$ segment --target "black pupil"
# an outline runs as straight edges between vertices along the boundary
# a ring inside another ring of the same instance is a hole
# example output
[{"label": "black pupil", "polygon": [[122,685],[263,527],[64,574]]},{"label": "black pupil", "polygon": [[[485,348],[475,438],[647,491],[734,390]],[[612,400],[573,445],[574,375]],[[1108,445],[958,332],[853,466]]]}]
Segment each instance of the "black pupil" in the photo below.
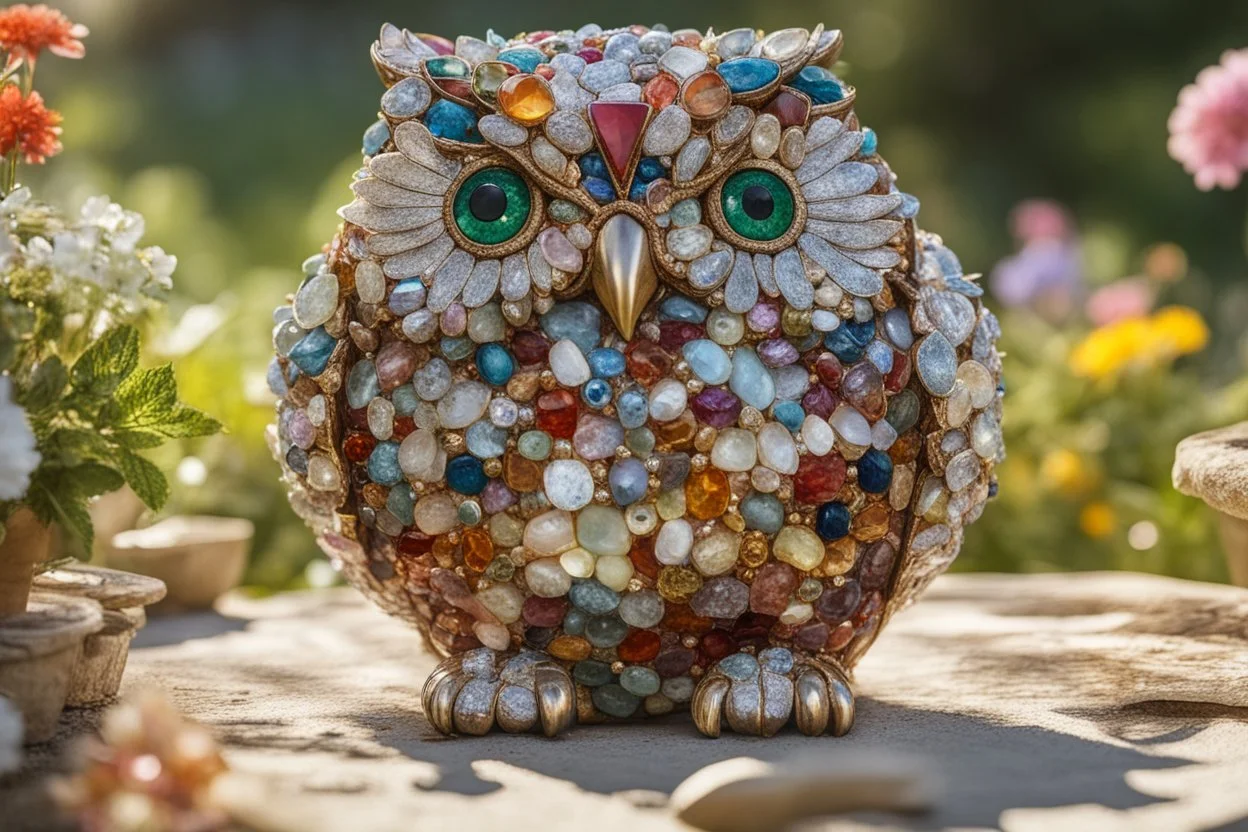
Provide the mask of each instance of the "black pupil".
[{"label": "black pupil", "polygon": [[765,220],[770,217],[774,209],[774,201],[771,193],[766,187],[759,185],[753,185],[744,190],[741,200],[742,207],[746,215],[752,219],[758,221]]},{"label": "black pupil", "polygon": [[485,183],[476,187],[470,196],[469,203],[469,208],[473,216],[481,222],[492,222],[497,220],[505,213],[507,206],[507,196],[503,189],[496,184]]}]

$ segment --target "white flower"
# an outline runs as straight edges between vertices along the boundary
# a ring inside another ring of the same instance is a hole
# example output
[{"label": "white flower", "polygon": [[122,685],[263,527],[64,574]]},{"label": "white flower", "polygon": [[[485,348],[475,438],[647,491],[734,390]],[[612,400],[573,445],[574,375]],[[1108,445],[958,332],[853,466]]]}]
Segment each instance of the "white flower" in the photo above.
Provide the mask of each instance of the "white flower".
[{"label": "white flower", "polygon": [[10,378],[0,376],[0,500],[17,500],[24,496],[29,485],[30,476],[42,459],[35,446],[35,439],[23,409],[12,401]]}]

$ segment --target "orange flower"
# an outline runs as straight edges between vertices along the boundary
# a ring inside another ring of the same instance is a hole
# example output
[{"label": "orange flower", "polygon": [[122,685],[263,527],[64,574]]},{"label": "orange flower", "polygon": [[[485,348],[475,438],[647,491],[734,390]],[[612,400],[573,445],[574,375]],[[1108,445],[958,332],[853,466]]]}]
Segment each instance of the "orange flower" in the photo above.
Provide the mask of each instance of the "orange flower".
[{"label": "orange flower", "polygon": [[47,109],[40,94],[32,91],[25,99],[16,85],[8,84],[0,92],[0,156],[6,156],[16,148],[23,154],[27,163],[42,164],[47,158],[61,152],[62,146],[59,137],[62,131],[60,126],[61,116],[57,111]]},{"label": "orange flower", "polygon": [[16,4],[0,11],[0,48],[9,53],[8,66],[10,67],[24,59],[33,64],[44,49],[62,57],[71,58],[81,58],[86,53],[81,39],[89,34],[85,26],[71,22],[64,14],[43,4],[32,6],[25,4]]}]

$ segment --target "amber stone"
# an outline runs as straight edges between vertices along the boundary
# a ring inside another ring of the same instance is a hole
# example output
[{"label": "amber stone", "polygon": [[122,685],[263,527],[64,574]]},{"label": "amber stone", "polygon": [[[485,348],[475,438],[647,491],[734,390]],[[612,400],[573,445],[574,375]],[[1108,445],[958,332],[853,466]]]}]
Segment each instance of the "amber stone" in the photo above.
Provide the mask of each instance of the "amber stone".
[{"label": "amber stone", "polygon": [[696,31],[685,31],[673,35],[673,46],[683,46],[699,50],[702,39],[702,35]]},{"label": "amber stone", "polygon": [[661,72],[648,82],[643,89],[643,97],[646,103],[650,104],[656,111],[660,110],[674,102],[680,90],[679,82],[670,74]]},{"label": "amber stone", "polygon": [[661,569],[657,584],[658,590],[665,600],[669,601],[686,602],[701,588],[703,581],[702,576],[696,571],[688,567],[676,566],[668,566]]},{"label": "amber stone", "polygon": [[518,363],[523,366],[546,363],[551,343],[540,333],[530,330],[521,330],[516,332],[510,344],[513,353]]},{"label": "amber stone", "polygon": [[629,557],[636,571],[642,575],[653,580],[657,579],[661,567],[654,555],[654,536],[634,538]]},{"label": "amber stone", "polygon": [[851,622],[845,621],[829,631],[826,637],[825,644],[825,649],[833,652],[838,651],[844,648],[852,638],[854,633],[854,627]]},{"label": "amber stone", "polygon": [[666,631],[698,635],[711,629],[713,623],[711,619],[698,616],[686,604],[676,604],[668,603],[665,608],[664,616],[661,623],[661,628]]},{"label": "amber stone", "polygon": [[661,638],[658,633],[648,630],[632,630],[617,647],[617,653],[620,659],[627,662],[648,662],[657,656],[661,646]]},{"label": "amber stone", "polygon": [[546,647],[547,652],[552,656],[559,659],[570,661],[578,661],[588,658],[592,649],[588,641],[576,636],[561,635],[552,640]]},{"label": "amber stone", "polygon": [[563,621],[567,608],[567,602],[565,598],[545,598],[533,595],[525,600],[522,609],[522,617],[529,626],[548,628],[556,627]]},{"label": "amber stone", "polygon": [[846,536],[830,542],[825,545],[825,558],[821,566],[821,573],[827,576],[833,576],[845,574],[853,567],[857,556],[858,541],[854,537]]},{"label": "amber stone", "polygon": [[543,466],[539,463],[522,456],[517,450],[511,449],[505,452],[503,459],[503,479],[507,486],[516,492],[523,493],[541,490],[542,484]]},{"label": "amber stone", "polygon": [[828,351],[818,356],[814,364],[814,370],[821,382],[831,390],[837,389],[844,374],[843,366],[837,357]]},{"label": "amber stone", "polygon": [[464,559],[465,564],[470,568],[478,572],[483,572],[488,567],[494,556],[494,549],[493,544],[488,533],[481,529],[471,528],[464,531],[462,535]]},{"label": "amber stone", "polygon": [[680,91],[681,103],[694,119],[711,120],[723,114],[731,104],[732,93],[723,77],[716,70],[708,69],[694,75],[687,80]]},{"label": "amber stone", "polygon": [[774,115],[779,121],[782,128],[793,126],[805,126],[810,110],[810,103],[808,99],[786,88],[782,88],[780,92],[759,112]]},{"label": "amber stone", "polygon": [[912,430],[901,435],[888,450],[889,456],[896,466],[913,462],[917,458],[922,446],[922,438],[918,431]]},{"label": "amber stone", "polygon": [[880,502],[866,506],[854,516],[851,525],[851,533],[857,540],[869,542],[881,539],[887,533],[892,512],[886,503]]},{"label": "amber stone", "polygon": [[576,397],[568,390],[559,389],[544,394],[537,399],[536,423],[538,428],[546,432],[556,439],[571,439],[576,429],[578,410]]},{"label": "amber stone", "polygon": [[885,390],[889,393],[897,393],[904,389],[909,382],[911,375],[912,363],[908,354],[894,350],[892,367],[884,379]]},{"label": "amber stone", "polygon": [[701,654],[707,659],[714,661],[725,657],[737,651],[737,643],[730,633],[721,629],[714,629],[702,636],[699,646]]},{"label": "amber stone", "polygon": [[627,364],[629,373],[634,380],[647,387],[654,385],[659,380],[670,376],[674,360],[658,343],[646,340],[635,340],[626,347]]},{"label": "amber stone", "polygon": [[536,370],[532,370],[518,373],[507,382],[506,389],[508,396],[518,402],[529,402],[538,393],[540,385],[540,373]]},{"label": "amber stone", "polygon": [[653,430],[658,448],[669,451],[679,451],[692,449],[698,428],[697,422],[691,410],[686,410],[674,420],[653,425]]},{"label": "amber stone", "polygon": [[362,490],[363,496],[368,505],[377,510],[384,508],[389,494],[389,489],[378,484],[370,483],[364,486]]},{"label": "amber stone", "polygon": [[[448,535],[439,535],[434,541],[432,551],[434,558],[438,561],[439,565],[445,568],[453,567],[455,563],[456,545]],[[439,590],[449,597],[457,591],[467,592],[466,582],[459,578],[451,591]]]},{"label": "amber stone", "polygon": [[867,360],[854,365],[847,370],[842,378],[840,390],[842,398],[871,421],[877,421],[885,415],[887,408],[885,396],[884,378],[874,364]]},{"label": "amber stone", "polygon": [[556,73],[555,68],[549,64],[540,64],[534,69],[535,74],[540,76],[548,81],[553,79]]},{"label": "amber stone", "polygon": [[828,502],[836,496],[845,481],[847,468],[845,460],[838,453],[832,453],[822,457],[807,455],[802,457],[793,480],[795,499],[800,503],[814,504]]},{"label": "amber stone", "polygon": [[791,595],[801,580],[796,570],[788,564],[774,561],[765,565],[758,570],[751,585],[749,606],[752,611],[769,615],[778,616],[786,609]]},{"label": "amber stone", "polygon": [[723,471],[709,466],[700,471],[692,473],[685,484],[686,504],[688,514],[700,520],[710,520],[720,517],[727,509],[731,494],[728,478]]},{"label": "amber stone", "polygon": [[703,328],[694,323],[682,321],[665,321],[660,324],[660,345],[666,350],[673,352],[677,351],[687,342],[706,337]]},{"label": "amber stone", "polygon": [[534,126],[545,120],[555,110],[555,99],[549,84],[545,79],[537,75],[516,75],[507,79],[498,89],[497,97],[499,105],[503,113],[513,120],[525,126]]},{"label": "amber stone", "polygon": [[347,459],[355,463],[362,463],[366,461],[376,446],[376,439],[371,434],[359,433],[353,433],[348,436],[343,445],[343,450]]}]

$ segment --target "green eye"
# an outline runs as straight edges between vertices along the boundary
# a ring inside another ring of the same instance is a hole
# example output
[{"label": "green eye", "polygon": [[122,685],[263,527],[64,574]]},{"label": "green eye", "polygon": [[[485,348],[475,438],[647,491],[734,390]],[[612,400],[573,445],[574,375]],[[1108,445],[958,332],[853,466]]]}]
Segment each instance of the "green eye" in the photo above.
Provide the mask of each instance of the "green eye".
[{"label": "green eye", "polygon": [[523,229],[531,211],[531,195],[527,184],[518,174],[508,168],[493,167],[483,169],[473,174],[460,185],[453,202],[453,215],[456,226],[469,240],[482,245],[498,245],[511,239]]},{"label": "green eye", "polygon": [[732,230],[746,239],[764,242],[774,240],[784,235],[791,227],[794,217],[794,198],[789,188],[782,179],[767,170],[757,169],[746,169],[729,176],[722,189],[721,198],[723,215]]}]

